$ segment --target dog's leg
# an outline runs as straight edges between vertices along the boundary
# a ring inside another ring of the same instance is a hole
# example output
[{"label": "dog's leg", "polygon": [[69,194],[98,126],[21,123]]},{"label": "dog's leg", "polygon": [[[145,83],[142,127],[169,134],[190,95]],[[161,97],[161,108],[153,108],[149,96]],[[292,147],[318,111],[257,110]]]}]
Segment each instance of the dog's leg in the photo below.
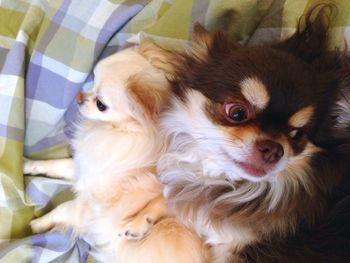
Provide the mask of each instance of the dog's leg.
[{"label": "dog's leg", "polygon": [[66,158],[68,159],[46,160],[34,160],[24,159],[23,170],[24,174],[44,174],[49,177],[70,180],[74,180],[74,163],[72,158]]},{"label": "dog's leg", "polygon": [[137,240],[143,238],[146,233],[152,228],[153,224],[163,217],[169,214],[167,210],[163,196],[160,196],[150,201],[150,202],[141,210],[135,215],[124,220],[123,225],[123,232],[119,234],[128,239],[132,239]]},{"label": "dog's leg", "polygon": [[91,216],[91,212],[89,207],[86,202],[80,199],[75,199],[61,204],[57,207],[48,213],[41,217],[33,220],[29,223],[34,233],[38,233],[46,231],[54,227],[60,229],[64,230],[68,228],[72,228],[77,231],[84,228],[86,220],[87,222]]}]

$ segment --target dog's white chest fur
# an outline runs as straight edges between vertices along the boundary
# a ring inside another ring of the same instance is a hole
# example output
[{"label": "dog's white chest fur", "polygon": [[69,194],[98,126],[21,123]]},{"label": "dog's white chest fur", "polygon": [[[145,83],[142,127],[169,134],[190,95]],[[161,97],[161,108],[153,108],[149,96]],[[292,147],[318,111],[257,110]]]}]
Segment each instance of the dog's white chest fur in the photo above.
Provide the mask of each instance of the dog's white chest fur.
[{"label": "dog's white chest fur", "polygon": [[122,127],[117,128],[107,123],[85,120],[80,125],[76,138],[73,143],[75,164],[77,172],[75,187],[78,192],[81,190],[86,192],[88,188],[90,193],[104,191],[119,180],[121,175],[133,166],[135,159],[131,158],[134,155],[138,155],[140,152],[144,143],[143,141],[143,134],[137,132],[123,131]]},{"label": "dog's white chest fur", "polygon": [[[181,204],[181,199],[186,200],[191,200],[191,196],[200,196],[206,185],[215,184],[225,184],[224,174],[220,173],[215,169],[215,165],[211,163],[210,153],[207,150],[205,155],[202,150],[195,147],[196,143],[175,143],[175,139],[172,146],[170,146],[168,154],[164,155],[158,164],[161,179],[165,186],[165,197],[168,198],[172,191],[178,187],[182,189],[177,195],[170,198],[170,206],[176,206],[179,201]],[[234,225],[229,219],[221,221],[219,225],[214,225],[209,218],[210,211],[210,207],[203,205],[196,206],[190,202],[188,206],[184,209],[175,209],[180,220],[196,231],[209,245],[216,247],[213,251],[214,257],[218,259],[217,263],[225,261],[220,259],[220,253],[224,251],[238,249],[256,240],[256,236],[251,230],[240,225]],[[180,140],[181,136],[179,134],[176,140]]]}]

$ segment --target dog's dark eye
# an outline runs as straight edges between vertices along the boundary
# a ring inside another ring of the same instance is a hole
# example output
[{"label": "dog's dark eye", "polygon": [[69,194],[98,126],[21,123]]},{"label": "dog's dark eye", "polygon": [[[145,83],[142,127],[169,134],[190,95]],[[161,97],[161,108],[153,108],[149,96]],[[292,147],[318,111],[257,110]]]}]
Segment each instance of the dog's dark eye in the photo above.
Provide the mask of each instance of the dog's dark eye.
[{"label": "dog's dark eye", "polygon": [[249,112],[249,111],[246,106],[238,103],[225,103],[224,105],[224,109],[226,116],[229,121],[233,123],[238,124],[245,122],[250,119]]},{"label": "dog's dark eye", "polygon": [[290,131],[289,134],[290,138],[294,140],[298,140],[302,138],[305,134],[303,130],[299,129],[294,129]]},{"label": "dog's dark eye", "polygon": [[102,112],[107,110],[107,106],[103,103],[101,102],[99,98],[96,98],[96,105],[98,109],[98,110]]}]

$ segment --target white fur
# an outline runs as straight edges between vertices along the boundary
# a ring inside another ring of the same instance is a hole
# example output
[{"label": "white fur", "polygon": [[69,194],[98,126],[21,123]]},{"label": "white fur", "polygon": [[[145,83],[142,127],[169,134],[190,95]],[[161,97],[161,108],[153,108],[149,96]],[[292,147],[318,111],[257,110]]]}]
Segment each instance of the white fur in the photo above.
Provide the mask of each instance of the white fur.
[{"label": "white fur", "polygon": [[349,92],[345,90],[340,98],[337,102],[335,107],[333,110],[335,114],[336,118],[336,127],[339,128],[348,128],[348,126],[350,122],[350,92]]}]

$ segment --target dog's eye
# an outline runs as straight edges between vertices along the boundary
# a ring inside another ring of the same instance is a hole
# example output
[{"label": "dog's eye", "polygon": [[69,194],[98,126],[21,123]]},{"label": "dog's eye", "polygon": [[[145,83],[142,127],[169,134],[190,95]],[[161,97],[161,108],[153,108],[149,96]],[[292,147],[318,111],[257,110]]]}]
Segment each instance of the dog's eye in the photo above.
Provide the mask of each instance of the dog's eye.
[{"label": "dog's eye", "polygon": [[99,98],[96,98],[96,105],[98,109],[98,110],[102,112],[107,110],[107,106],[103,103],[101,101]]},{"label": "dog's eye", "polygon": [[238,124],[245,122],[250,119],[249,112],[249,111],[246,106],[238,103],[225,103],[224,105],[224,109],[226,116],[229,121],[233,123]]},{"label": "dog's eye", "polygon": [[298,140],[302,138],[305,134],[303,130],[299,129],[294,129],[290,131],[289,134],[290,138],[294,140]]}]

